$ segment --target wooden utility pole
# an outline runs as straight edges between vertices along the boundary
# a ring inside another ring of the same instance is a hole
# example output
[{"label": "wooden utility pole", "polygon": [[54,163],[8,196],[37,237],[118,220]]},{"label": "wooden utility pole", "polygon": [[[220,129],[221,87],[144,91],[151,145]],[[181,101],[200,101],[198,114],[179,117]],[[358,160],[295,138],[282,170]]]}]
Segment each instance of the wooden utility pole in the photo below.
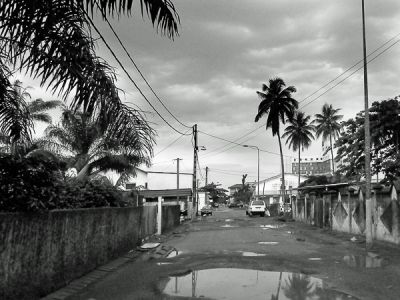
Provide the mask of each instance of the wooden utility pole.
[{"label": "wooden utility pole", "polygon": [[179,176],[180,172],[179,174],[180,170],[179,165],[180,160],[183,160],[180,158],[176,158],[178,159],[173,159],[177,161],[177,202],[179,205]]},{"label": "wooden utility pole", "polygon": [[206,171],[205,178],[205,186],[209,185],[208,184],[208,169],[209,171],[208,165],[205,170]]},{"label": "wooden utility pole", "polygon": [[364,72],[364,95],[365,117],[364,130],[365,128],[365,166],[366,188],[366,193],[365,197],[366,205],[366,247],[367,249],[371,248],[372,244],[372,217],[371,184],[371,177],[370,154],[370,126],[369,117],[368,84],[367,59],[366,50],[365,15],[364,0],[362,0],[362,12],[363,46]]},{"label": "wooden utility pole", "polygon": [[197,194],[197,158],[198,144],[197,129],[197,125],[196,123],[193,127],[194,147],[194,151],[193,170],[193,179],[192,183],[193,201],[193,205],[194,215],[198,215]]}]

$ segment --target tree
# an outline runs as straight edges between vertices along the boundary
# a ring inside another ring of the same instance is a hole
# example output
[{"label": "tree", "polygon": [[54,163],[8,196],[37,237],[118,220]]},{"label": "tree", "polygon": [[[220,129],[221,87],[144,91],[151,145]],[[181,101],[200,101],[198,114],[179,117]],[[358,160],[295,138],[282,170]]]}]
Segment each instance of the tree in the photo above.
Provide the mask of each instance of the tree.
[{"label": "tree", "polygon": [[39,99],[28,101],[31,97],[27,88],[23,86],[21,81],[15,80],[11,86],[9,91],[7,100],[0,103],[0,119],[2,125],[0,127],[0,138],[1,152],[10,153],[13,155],[22,155],[27,153],[30,148],[35,148],[32,144],[31,133],[34,129],[34,121],[41,121],[47,123],[51,123],[51,117],[46,111],[57,107],[61,105],[61,102],[56,100],[46,101]]},{"label": "tree", "polygon": [[[138,128],[136,123],[138,111],[133,111],[121,101],[116,84],[116,77],[113,68],[95,54],[96,38],[91,35],[97,30],[93,22],[94,16],[98,13],[105,19],[109,16],[132,15],[133,1],[117,0],[55,0],[51,1],[43,0],[2,0],[0,6],[0,120],[6,124],[12,121],[15,102],[9,101],[9,95],[11,84],[8,79],[12,73],[9,66],[25,72],[34,78],[40,79],[40,84],[65,100],[72,97],[71,108],[75,110],[81,108],[84,113],[91,115],[100,110],[109,120],[113,120],[113,124],[109,128],[109,132],[118,138],[125,137],[125,132]],[[142,15],[147,14],[153,25],[164,34],[171,38],[178,34],[179,17],[172,2],[168,0],[139,0]],[[28,130],[22,134],[27,137],[31,137]],[[11,130],[9,125],[3,125],[4,129]],[[20,117],[21,122],[30,122]],[[18,113],[25,113],[25,108]]]},{"label": "tree", "polygon": [[308,275],[292,273],[291,278],[290,276],[287,282],[286,281],[286,286],[284,288],[284,293],[287,298],[293,300],[297,300],[310,299],[313,295],[314,294],[313,289],[313,282],[312,284],[311,279]]},{"label": "tree", "polygon": [[292,120],[295,112],[298,107],[298,102],[292,98],[292,93],[296,93],[296,88],[293,86],[286,87],[285,82],[280,78],[274,78],[269,80],[269,86],[265,84],[262,85],[262,92],[256,91],[261,101],[258,108],[258,112],[255,118],[255,122],[258,122],[261,117],[267,114],[266,130],[271,127],[273,136],[277,135],[280,150],[282,181],[282,200],[285,201],[285,189],[284,166],[280,132],[280,123],[285,124],[286,120]]},{"label": "tree", "polygon": [[340,129],[341,127],[339,122],[344,116],[336,114],[341,110],[339,109],[334,109],[331,105],[325,104],[322,108],[322,114],[315,114],[316,120],[315,118],[316,128],[316,135],[318,139],[321,135],[324,142],[329,139],[330,146],[329,149],[331,153],[332,173],[333,174],[335,173],[334,166],[334,160],[332,139],[335,140],[339,135]]},{"label": "tree", "polygon": [[211,198],[214,202],[215,203],[219,203],[221,198],[223,201],[226,197],[226,192],[228,192],[228,191],[224,189],[219,187],[221,184],[216,184],[213,182],[210,183],[205,186],[200,188],[199,191],[201,191],[208,192]]},{"label": "tree", "polygon": [[[400,175],[399,137],[400,125],[400,102],[397,97],[386,100],[373,102],[369,110],[371,124],[370,128],[372,145],[371,154],[372,174],[383,172],[387,180],[392,181]],[[342,162],[338,171],[348,177],[360,180],[360,178],[365,176],[365,160],[364,143],[365,139],[364,130],[364,110],[357,114],[355,118],[342,123],[342,130],[339,138],[334,145],[337,150],[337,155],[336,160]]]},{"label": "tree", "polygon": [[311,145],[311,141],[314,137],[313,132],[315,131],[315,127],[309,123],[311,117],[305,115],[302,111],[297,111],[293,119],[289,120],[290,126],[286,127],[285,132],[282,136],[282,138],[287,138],[286,143],[289,147],[293,149],[293,151],[298,151],[298,187],[300,184],[300,171],[301,153],[306,147],[306,149]]},{"label": "tree", "polygon": [[[46,129],[44,138],[39,141],[39,145],[45,149],[56,153],[67,161],[68,167],[77,169],[77,179],[83,180],[92,178],[102,172],[111,171],[115,171],[120,174],[126,174],[125,179],[129,179],[129,175],[134,175],[136,166],[144,163],[149,165],[150,159],[149,153],[145,151],[146,147],[141,144],[142,139],[137,136],[137,132],[134,127],[130,132],[124,133],[131,139],[116,139],[109,131],[107,124],[102,123],[106,121],[99,116],[92,116],[81,111],[74,111],[63,109],[61,124],[57,125],[51,125]],[[152,131],[148,126],[146,130]]]}]

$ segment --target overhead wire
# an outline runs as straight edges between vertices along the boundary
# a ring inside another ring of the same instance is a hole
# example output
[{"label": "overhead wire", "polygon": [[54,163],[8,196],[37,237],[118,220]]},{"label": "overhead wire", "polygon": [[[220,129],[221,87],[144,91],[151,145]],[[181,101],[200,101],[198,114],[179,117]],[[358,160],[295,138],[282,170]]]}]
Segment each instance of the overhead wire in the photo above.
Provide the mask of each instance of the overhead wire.
[{"label": "overhead wire", "polygon": [[174,144],[184,136],[186,136],[186,133],[190,131],[190,129],[187,131],[186,131],[184,135],[181,135],[165,147],[154,155],[153,157],[155,157],[160,154],[160,153],[164,151],[170,147]]},{"label": "overhead wire", "polygon": [[85,13],[91,25],[95,30],[113,57],[127,76],[144,99],[156,113],[169,127],[178,133],[182,135],[188,135],[190,134],[185,134],[180,131],[170,124],[158,111],[154,106],[147,98],[144,94],[143,92],[123,65],[122,63],[104,37],[91,18],[85,10]]},{"label": "overhead wire", "polygon": [[107,17],[101,9],[97,1],[98,0],[94,0],[101,13],[104,19],[110,28],[116,38],[126,54],[134,66],[135,68],[151,91],[156,98],[161,104],[164,108],[178,123],[187,128],[192,128],[192,126],[189,126],[180,121],[168,108],[160,98],[154,90],[150,84],[141,71],[129,52],[126,48],[124,44],[110,22],[109,21]]},{"label": "overhead wire", "polygon": [[[358,68],[343,79],[338,82],[334,85],[318,96],[300,107],[301,108],[303,108],[314,102],[342,83],[346,80],[352,76],[360,70],[364,68],[363,64],[362,66]],[[373,61],[391,48],[395,45],[400,42],[400,40],[398,40],[392,44],[388,47],[379,53],[367,62],[367,64],[371,63]]]},{"label": "overhead wire", "polygon": [[[316,94],[323,89],[341,77],[359,64],[363,62],[363,59],[361,59],[343,72],[337,76],[309,95],[298,102],[301,103]],[[378,51],[379,50],[392,41],[399,36],[400,36],[400,33],[397,34],[384,43],[374,50],[374,51],[367,55],[367,58]]]}]

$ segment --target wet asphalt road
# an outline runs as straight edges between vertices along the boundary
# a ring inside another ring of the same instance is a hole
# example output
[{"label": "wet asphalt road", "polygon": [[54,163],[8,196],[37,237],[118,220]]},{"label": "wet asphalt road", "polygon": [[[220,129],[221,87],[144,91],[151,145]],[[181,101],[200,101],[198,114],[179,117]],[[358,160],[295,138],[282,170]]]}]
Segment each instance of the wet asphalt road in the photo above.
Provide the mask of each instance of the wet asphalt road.
[{"label": "wet asphalt road", "polygon": [[400,249],[387,246],[381,246],[367,252],[364,248],[362,237],[358,237],[357,242],[350,242],[351,236],[332,233],[294,222],[284,223],[269,217],[247,217],[243,209],[219,208],[213,215],[183,224],[163,240],[162,245],[170,249],[174,248],[169,257],[146,254],[120,268],[95,284],[91,285],[80,293],[68,299],[88,299],[92,300],[119,299],[269,299],[317,299],[400,299],[400,288],[397,282],[400,274]]}]

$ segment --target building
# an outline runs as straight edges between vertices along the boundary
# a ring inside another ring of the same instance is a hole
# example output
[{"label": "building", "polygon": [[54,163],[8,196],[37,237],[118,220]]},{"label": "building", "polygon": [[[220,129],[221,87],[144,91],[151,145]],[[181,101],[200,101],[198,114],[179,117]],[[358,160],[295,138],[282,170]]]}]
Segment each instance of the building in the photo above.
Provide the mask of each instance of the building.
[{"label": "building", "polygon": [[[259,182],[259,198],[265,200],[267,205],[275,203],[282,202],[281,195],[281,182],[282,184],[281,174],[273,176]],[[285,173],[285,194],[289,196],[295,193],[294,189],[298,187],[298,175],[293,174],[289,173]],[[300,182],[306,181],[307,177],[301,175]],[[258,190],[256,185],[253,195],[257,197]]]},{"label": "building", "polygon": [[229,192],[229,196],[233,196],[233,194],[239,190],[241,187],[242,189],[242,184],[235,184],[233,185],[229,187],[228,186]]},{"label": "building", "polygon": [[136,168],[136,176],[128,183],[126,183],[126,186],[125,186],[127,190],[137,189],[146,190],[149,188],[148,185],[148,172],[145,171],[139,168]]},{"label": "building", "polygon": [[[331,160],[328,155],[323,157],[305,157],[300,159],[300,175],[304,175],[308,176],[315,175],[328,175],[332,173],[331,162]],[[294,158],[292,162],[292,173],[294,174],[298,174],[298,169],[299,163],[298,159]]]}]

